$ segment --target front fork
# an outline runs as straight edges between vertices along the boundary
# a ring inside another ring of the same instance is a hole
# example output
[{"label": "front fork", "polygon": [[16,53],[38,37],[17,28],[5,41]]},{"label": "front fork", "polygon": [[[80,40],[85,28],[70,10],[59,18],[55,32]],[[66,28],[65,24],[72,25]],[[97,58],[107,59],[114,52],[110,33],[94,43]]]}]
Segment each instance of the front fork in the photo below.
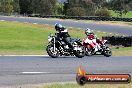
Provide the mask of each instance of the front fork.
[{"label": "front fork", "polygon": [[54,53],[56,48],[55,43],[55,38],[53,40],[54,42],[53,44],[54,48],[53,46]]},{"label": "front fork", "polygon": [[83,51],[80,45],[80,48],[76,42],[75,41],[74,50],[77,51],[79,50],[81,53]]}]

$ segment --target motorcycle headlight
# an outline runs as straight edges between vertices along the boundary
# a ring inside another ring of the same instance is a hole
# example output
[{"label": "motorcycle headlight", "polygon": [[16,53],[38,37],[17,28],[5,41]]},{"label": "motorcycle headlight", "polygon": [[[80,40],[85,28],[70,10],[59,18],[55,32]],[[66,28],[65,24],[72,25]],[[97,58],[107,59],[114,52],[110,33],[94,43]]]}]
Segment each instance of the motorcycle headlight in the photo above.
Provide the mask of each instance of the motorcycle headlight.
[{"label": "motorcycle headlight", "polygon": [[51,36],[48,36],[48,41],[51,42],[52,38]]}]

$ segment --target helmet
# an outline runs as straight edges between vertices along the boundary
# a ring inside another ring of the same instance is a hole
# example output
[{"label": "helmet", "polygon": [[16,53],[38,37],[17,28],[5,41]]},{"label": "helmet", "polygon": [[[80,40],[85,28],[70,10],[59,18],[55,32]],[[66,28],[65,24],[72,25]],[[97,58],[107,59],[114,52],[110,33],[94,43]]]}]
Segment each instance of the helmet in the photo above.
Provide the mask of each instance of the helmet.
[{"label": "helmet", "polygon": [[64,27],[60,24],[56,23],[55,26],[56,31],[58,31],[62,28]]},{"label": "helmet", "polygon": [[91,29],[87,28],[85,31],[85,33],[87,36],[91,33],[92,33]]}]

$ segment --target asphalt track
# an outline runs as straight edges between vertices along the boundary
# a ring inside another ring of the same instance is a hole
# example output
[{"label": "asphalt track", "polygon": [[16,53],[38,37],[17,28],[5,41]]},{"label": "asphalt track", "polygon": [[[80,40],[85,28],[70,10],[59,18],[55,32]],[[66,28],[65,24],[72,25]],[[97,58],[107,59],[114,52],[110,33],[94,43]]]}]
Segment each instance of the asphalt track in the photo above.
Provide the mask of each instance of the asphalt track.
[{"label": "asphalt track", "polygon": [[119,73],[123,73],[132,74],[132,56],[124,57],[114,57],[114,56],[107,58],[109,57],[100,56],[96,56],[80,58],[72,57],[67,57],[51,58],[47,56],[0,56],[0,87],[3,86],[12,86],[16,85],[33,84],[47,83],[56,82],[67,82],[71,81],[75,82],[75,80],[77,69],[80,65],[89,73],[115,73],[113,74]]},{"label": "asphalt track", "polygon": [[90,22],[86,23],[87,22],[79,22],[70,20],[66,20],[50,19],[36,18],[20,17],[14,17],[8,16],[10,17],[6,16],[0,16],[0,20],[13,21],[23,22],[27,22],[37,24],[45,24],[54,25],[56,23],[60,23],[65,26],[70,27],[72,27],[84,29],[89,28],[100,31],[112,33],[121,34],[125,35],[130,36],[132,35],[132,26],[121,26],[115,25],[101,24],[97,24],[93,22],[94,23]]},{"label": "asphalt track", "polygon": [[[70,57],[62,57],[54,59],[49,57],[43,56],[0,56],[0,86],[10,86],[14,85],[33,84],[45,83],[58,82],[64,82],[75,81],[76,72],[78,67],[78,66],[82,65],[86,70],[89,73],[124,73],[131,74],[132,76],[132,57],[111,57],[109,58],[101,56],[86,57],[82,58]],[[66,26],[71,27],[80,28],[84,29],[88,27],[96,30],[121,34],[126,35],[132,35],[132,26],[123,26],[98,24],[92,23],[78,22],[70,20],[61,20],[53,19],[55,20],[47,19],[36,18],[18,17],[12,17],[0,16],[0,20],[2,21],[7,20],[5,21],[10,21],[27,22],[37,24],[48,24],[53,25],[56,23],[60,23]]]}]

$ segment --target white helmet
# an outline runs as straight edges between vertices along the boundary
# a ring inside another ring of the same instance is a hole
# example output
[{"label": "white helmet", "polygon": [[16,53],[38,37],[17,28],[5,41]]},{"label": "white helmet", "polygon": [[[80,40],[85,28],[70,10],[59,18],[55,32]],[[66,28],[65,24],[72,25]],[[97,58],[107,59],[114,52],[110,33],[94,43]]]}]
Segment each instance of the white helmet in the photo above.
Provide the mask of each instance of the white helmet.
[{"label": "white helmet", "polygon": [[93,32],[90,30],[92,29],[87,28],[85,31],[85,34],[88,35]]}]

